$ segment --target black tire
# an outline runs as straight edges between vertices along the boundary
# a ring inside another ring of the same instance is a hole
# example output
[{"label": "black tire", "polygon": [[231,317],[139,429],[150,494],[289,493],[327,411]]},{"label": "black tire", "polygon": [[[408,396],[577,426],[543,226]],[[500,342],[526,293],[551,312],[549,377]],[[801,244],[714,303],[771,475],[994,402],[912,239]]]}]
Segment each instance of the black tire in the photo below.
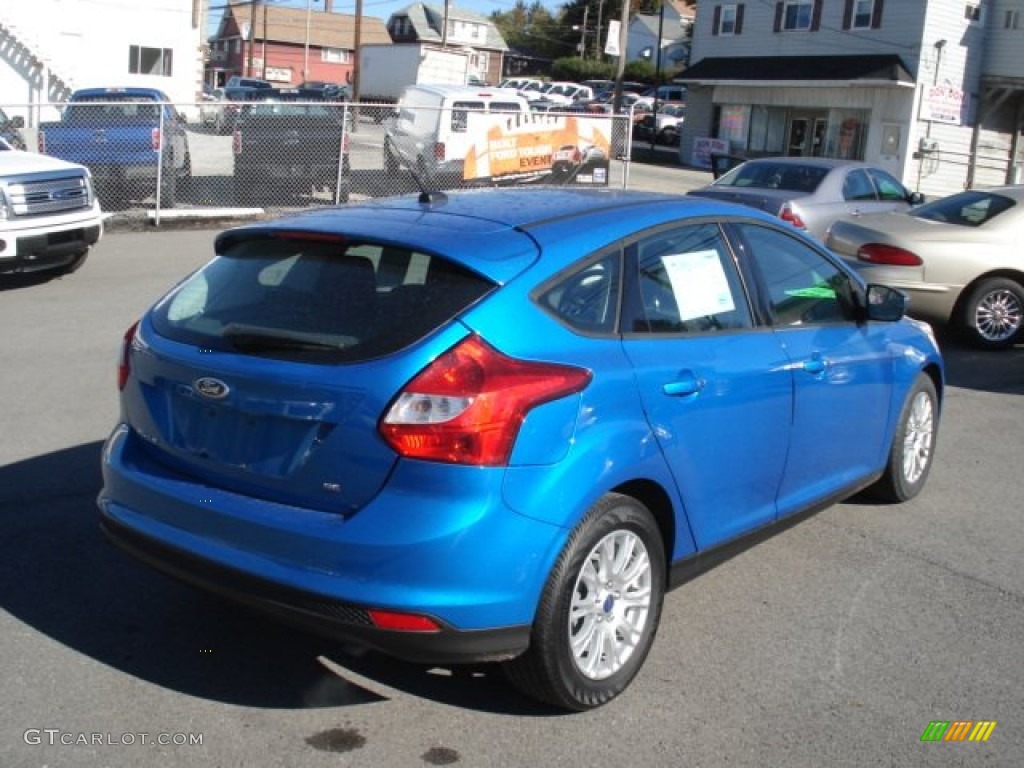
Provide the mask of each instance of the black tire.
[{"label": "black tire", "polygon": [[253,207],[261,204],[258,200],[260,190],[257,187],[255,179],[247,175],[236,175],[233,180],[233,184],[234,198],[236,205],[243,207]]},{"label": "black tire", "polygon": [[[564,709],[582,711],[604,705],[625,690],[640,669],[653,642],[660,619],[666,581],[665,548],[657,525],[648,509],[633,498],[610,493],[597,502],[573,531],[545,585],[532,629],[530,646],[525,654],[502,665],[512,685],[531,697]],[[607,567],[609,552],[605,547],[632,543],[634,548],[628,562],[618,564],[617,574],[605,584],[591,585],[583,578],[594,573],[603,549]],[[627,591],[647,596],[646,605],[629,606],[621,597]],[[620,575],[645,558],[648,564],[622,583],[617,583]],[[604,641],[617,642],[622,659],[610,659]],[[624,628],[632,629],[635,634],[632,644],[620,641]],[[599,644],[601,654],[593,654],[595,641]]]},{"label": "black tire", "polygon": [[901,411],[883,475],[868,491],[869,495],[876,500],[888,503],[900,503],[914,498],[924,486],[932,465],[939,420],[939,404],[935,384],[927,374],[920,372],[909,393]]},{"label": "black tire", "polygon": [[162,169],[161,185],[160,190],[160,208],[174,208],[177,203],[177,170],[172,166],[168,165]]},{"label": "black tire", "polygon": [[389,145],[385,142],[384,151],[384,164],[386,174],[391,175],[397,174],[400,169],[399,161],[392,151]]},{"label": "black tire", "polygon": [[1024,286],[1012,279],[996,277],[984,279],[971,289],[963,303],[960,320],[960,329],[966,341],[976,347],[984,349],[1000,349],[1012,346],[1024,337]]},{"label": "black tire", "polygon": [[184,162],[178,182],[178,194],[180,198],[182,196],[187,197],[191,194],[193,178],[192,173],[192,168],[190,152],[186,150]]}]

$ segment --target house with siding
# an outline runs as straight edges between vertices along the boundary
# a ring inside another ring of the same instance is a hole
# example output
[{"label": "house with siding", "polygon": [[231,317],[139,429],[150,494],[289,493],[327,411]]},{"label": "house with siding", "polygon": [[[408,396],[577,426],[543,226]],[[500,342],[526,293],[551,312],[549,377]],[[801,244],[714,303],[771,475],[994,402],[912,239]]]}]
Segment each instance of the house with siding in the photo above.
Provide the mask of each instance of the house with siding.
[{"label": "house with siding", "polygon": [[645,60],[657,65],[659,48],[661,53],[661,65],[663,70],[674,70],[686,65],[689,55],[689,46],[691,31],[695,15],[694,3],[687,3],[680,0],[666,0],[658,14],[638,13],[632,17],[627,32],[626,55],[627,61]]},{"label": "house with siding", "polygon": [[397,44],[413,43],[466,51],[469,55],[469,76],[479,78],[482,82],[497,83],[503,78],[504,58],[509,51],[508,45],[495,25],[488,19],[473,12],[458,8],[453,4],[447,3],[440,8],[421,3],[414,3],[392,14],[387,21],[387,29],[393,42]]},{"label": "house with siding", "polygon": [[235,2],[225,9],[216,33],[210,40],[205,82],[213,86],[223,85],[233,75],[263,79],[282,87],[295,86],[304,81],[322,81],[340,84],[351,84],[355,75],[357,28],[359,44],[391,43],[383,20],[364,16],[358,19],[350,14],[335,13],[329,0],[324,9],[274,6],[266,2]]},{"label": "house with siding", "polygon": [[698,138],[727,140],[730,153],[748,156],[781,155],[819,156],[862,159],[885,167],[911,188],[931,196],[949,194],[971,186],[989,186],[1022,180],[1020,135],[1024,124],[1024,0],[781,0],[777,2],[698,2],[689,69],[677,78],[688,84],[688,109],[680,146],[680,161],[693,162]]}]

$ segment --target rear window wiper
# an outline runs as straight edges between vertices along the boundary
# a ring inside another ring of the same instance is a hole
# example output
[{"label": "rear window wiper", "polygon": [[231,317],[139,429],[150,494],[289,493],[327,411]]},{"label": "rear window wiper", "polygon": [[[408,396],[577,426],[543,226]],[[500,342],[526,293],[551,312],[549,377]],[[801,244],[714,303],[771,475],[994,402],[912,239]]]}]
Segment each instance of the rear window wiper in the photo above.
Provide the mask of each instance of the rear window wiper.
[{"label": "rear window wiper", "polygon": [[254,352],[284,350],[327,350],[336,351],[346,348],[356,341],[351,337],[341,337],[328,335],[287,331],[232,323],[224,328],[223,337],[230,341],[233,346],[242,351]]}]

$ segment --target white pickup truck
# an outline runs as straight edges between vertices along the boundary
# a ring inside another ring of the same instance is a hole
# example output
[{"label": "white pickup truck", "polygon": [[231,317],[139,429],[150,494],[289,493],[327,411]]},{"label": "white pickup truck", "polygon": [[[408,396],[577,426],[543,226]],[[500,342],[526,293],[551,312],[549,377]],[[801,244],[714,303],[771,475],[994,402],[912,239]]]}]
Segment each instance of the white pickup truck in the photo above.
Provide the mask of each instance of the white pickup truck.
[{"label": "white pickup truck", "polygon": [[90,173],[85,167],[47,156],[14,149],[0,138],[0,275],[48,270],[69,273],[79,268],[85,260],[91,247],[103,235],[103,216],[94,191]]}]

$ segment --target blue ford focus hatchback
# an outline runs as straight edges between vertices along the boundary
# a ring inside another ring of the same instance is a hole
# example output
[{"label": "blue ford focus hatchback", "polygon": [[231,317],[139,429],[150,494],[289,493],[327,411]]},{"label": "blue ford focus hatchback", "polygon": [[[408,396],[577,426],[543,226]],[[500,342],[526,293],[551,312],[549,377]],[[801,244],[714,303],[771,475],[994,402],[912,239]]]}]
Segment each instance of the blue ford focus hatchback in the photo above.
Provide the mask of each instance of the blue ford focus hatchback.
[{"label": "blue ford focus hatchback", "polygon": [[716,201],[635,192],[533,188],[404,197],[311,212],[225,231],[216,240],[216,257],[169,292],[125,334],[118,374],[122,414],[103,452],[102,529],[113,542],[140,559],[185,581],[405,659],[433,663],[500,661],[514,685],[542,700],[574,711],[599,706],[622,692],[638,672],[655,638],[666,590],[780,526],[866,488],[883,501],[905,501],[920,492],[932,463],[943,388],[943,364],[929,327],[904,317],[904,295],[863,282],[824,248],[774,217]]}]

